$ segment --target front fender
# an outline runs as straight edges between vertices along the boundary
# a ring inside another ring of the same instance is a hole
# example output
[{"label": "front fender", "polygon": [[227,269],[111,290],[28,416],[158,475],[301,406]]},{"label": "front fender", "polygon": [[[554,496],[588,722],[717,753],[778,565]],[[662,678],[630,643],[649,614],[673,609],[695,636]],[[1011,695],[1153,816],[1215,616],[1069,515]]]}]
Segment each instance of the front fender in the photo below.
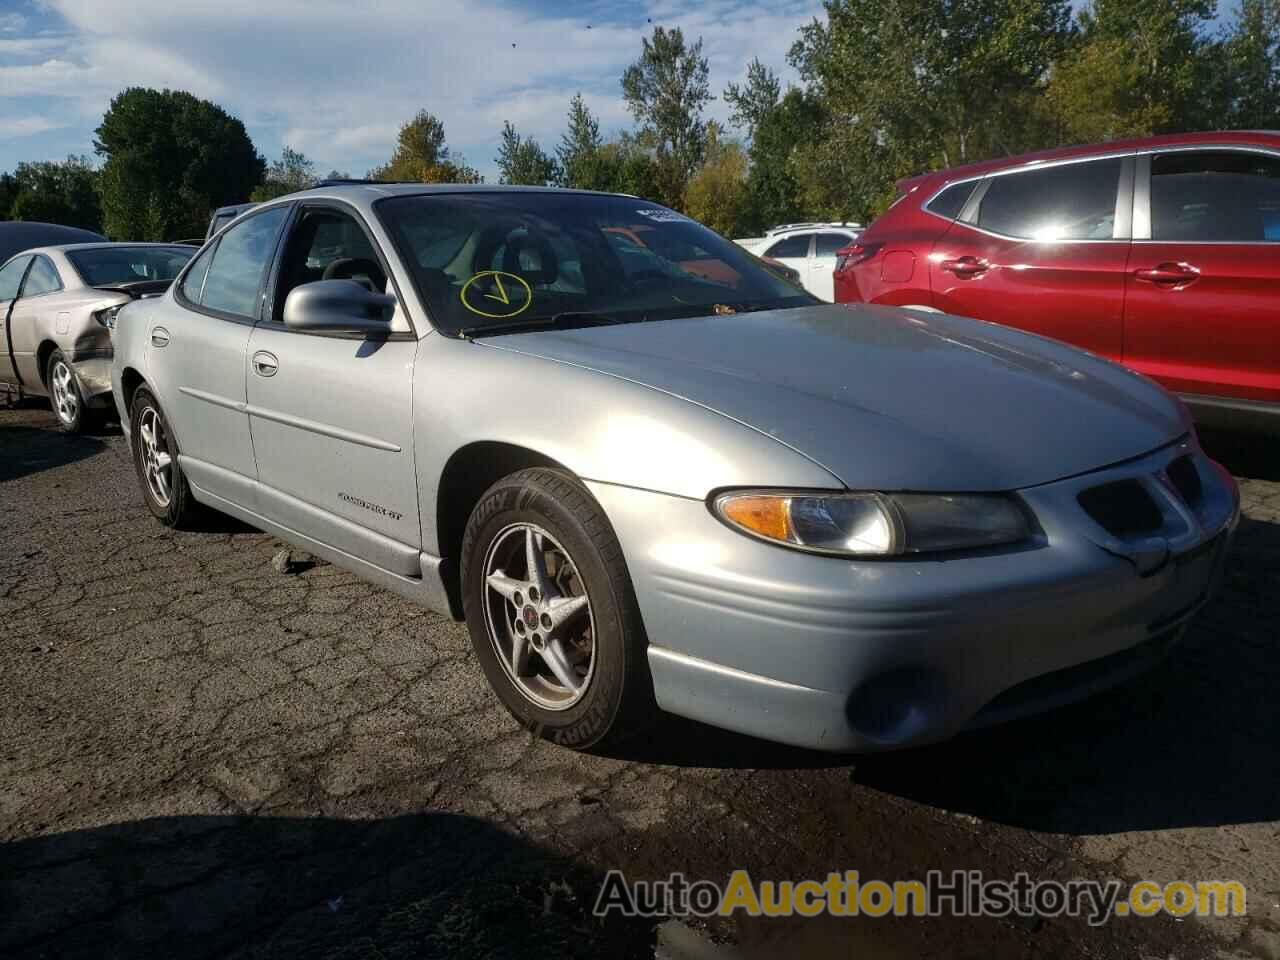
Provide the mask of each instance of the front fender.
[{"label": "front fender", "polygon": [[765,433],[695,403],[642,384],[559,361],[535,357],[432,334],[420,340],[414,376],[414,436],[425,550],[439,554],[435,499],[444,469],[454,452],[473,442],[492,441],[528,448],[564,465],[582,479],[702,500],[715,488],[734,486],[764,486],[839,489],[843,484],[820,465]]}]

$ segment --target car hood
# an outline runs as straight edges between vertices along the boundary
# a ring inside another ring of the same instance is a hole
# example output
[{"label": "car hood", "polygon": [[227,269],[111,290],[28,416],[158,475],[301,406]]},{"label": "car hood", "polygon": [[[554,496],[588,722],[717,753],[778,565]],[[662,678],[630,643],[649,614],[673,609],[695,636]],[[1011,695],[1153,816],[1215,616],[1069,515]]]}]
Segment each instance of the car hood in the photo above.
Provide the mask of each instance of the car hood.
[{"label": "car hood", "polygon": [[820,464],[850,489],[983,491],[1010,490],[1044,483],[1130,459],[1179,438],[1190,426],[1180,405],[1156,384],[1097,357],[1047,339],[974,320],[910,310],[868,306],[825,305],[782,310],[557,331],[520,333],[478,341],[487,345],[572,364],[665,391],[757,429]]}]

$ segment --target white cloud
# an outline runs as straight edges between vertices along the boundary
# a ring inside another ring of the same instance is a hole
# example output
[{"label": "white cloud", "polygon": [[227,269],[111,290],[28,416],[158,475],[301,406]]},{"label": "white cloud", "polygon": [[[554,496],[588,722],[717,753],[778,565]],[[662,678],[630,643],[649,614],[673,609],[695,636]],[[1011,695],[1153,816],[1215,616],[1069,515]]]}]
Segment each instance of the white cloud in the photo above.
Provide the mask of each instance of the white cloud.
[{"label": "white cloud", "polygon": [[[0,97],[43,96],[75,100],[79,114],[96,121],[114,93],[129,85],[179,88],[216,101],[243,119],[262,149],[269,153],[286,141],[315,159],[319,166],[349,168],[358,174],[390,153],[399,125],[423,107],[442,117],[450,144],[483,170],[490,170],[502,121],[509,120],[550,148],[559,138],[570,96],[580,89],[607,131],[630,125],[617,82],[654,23],[681,27],[690,39],[702,34],[717,97],[727,81],[740,78],[753,55],[785,71],[785,54],[799,27],[821,8],[817,0],[787,0],[749,5],[728,0],[661,0],[638,10],[631,23],[594,22],[589,14],[541,14],[493,0],[380,0],[363,5],[333,0],[45,0],[66,23],[70,36],[7,56],[0,47]],[[727,112],[718,100],[708,112],[721,119]]]},{"label": "white cloud", "polygon": [[64,125],[40,116],[27,116],[3,120],[3,135],[18,138],[34,136],[52,130],[57,129]]}]

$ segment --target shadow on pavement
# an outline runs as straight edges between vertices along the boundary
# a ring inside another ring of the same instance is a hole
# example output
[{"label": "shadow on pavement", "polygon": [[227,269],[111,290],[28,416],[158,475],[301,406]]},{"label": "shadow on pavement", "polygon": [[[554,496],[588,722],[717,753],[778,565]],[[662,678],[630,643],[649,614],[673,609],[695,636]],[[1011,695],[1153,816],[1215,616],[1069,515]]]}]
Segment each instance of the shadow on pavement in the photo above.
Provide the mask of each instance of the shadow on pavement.
[{"label": "shadow on pavement", "polygon": [[1198,431],[1202,446],[1208,455],[1219,462],[1238,478],[1247,478],[1270,481],[1280,481],[1280,437],[1274,436],[1203,429]]},{"label": "shadow on pavement", "polygon": [[399,957],[653,957],[652,922],[624,920],[597,921],[590,913],[602,878],[479,820],[457,815],[423,814],[376,821],[218,816],[156,818],[0,845],[0,954],[6,957],[273,956]]},{"label": "shadow on pavement", "polygon": [[25,426],[0,426],[0,440],[4,448],[4,455],[0,457],[0,482],[8,481],[89,458],[106,448],[102,441],[91,435],[72,436],[62,433],[52,426],[47,430]]},{"label": "shadow on pavement", "polygon": [[1280,818],[1280,724],[1276,722],[1275,695],[1280,686],[1280,661],[1275,626],[1280,619],[1280,525],[1244,518],[1228,565],[1222,591],[1198,616],[1168,660],[1147,675],[1077,705],[928,748],[861,759],[854,774],[858,783],[892,794],[1008,824],[1052,832],[1090,834],[1273,821]]}]

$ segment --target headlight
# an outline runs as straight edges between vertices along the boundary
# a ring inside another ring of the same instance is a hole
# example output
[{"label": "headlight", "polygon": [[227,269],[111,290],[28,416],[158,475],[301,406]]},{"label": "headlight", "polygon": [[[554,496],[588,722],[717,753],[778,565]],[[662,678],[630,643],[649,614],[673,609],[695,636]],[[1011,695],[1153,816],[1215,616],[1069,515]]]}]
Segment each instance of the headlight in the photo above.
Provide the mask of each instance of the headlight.
[{"label": "headlight", "polygon": [[890,494],[872,493],[818,494],[778,491],[735,491],[719,495],[713,502],[714,512],[733,527],[756,537],[807,551],[853,556],[886,556],[980,548],[1026,540],[1031,532],[1026,515],[1016,500],[1004,495],[964,494]]},{"label": "headlight", "polygon": [[110,330],[114,330],[119,312],[125,304],[118,304],[96,311],[92,314],[95,320],[102,326]]}]

